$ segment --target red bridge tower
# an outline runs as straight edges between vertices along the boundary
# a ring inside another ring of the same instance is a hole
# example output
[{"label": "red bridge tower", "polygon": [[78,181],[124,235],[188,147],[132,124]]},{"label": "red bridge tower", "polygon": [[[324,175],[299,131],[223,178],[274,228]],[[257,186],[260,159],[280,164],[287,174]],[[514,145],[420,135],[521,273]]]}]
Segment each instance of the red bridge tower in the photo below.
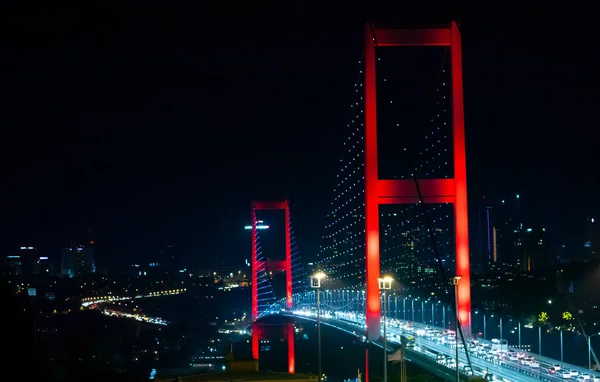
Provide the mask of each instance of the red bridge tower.
[{"label": "red bridge tower", "polygon": [[427,179],[419,180],[419,185],[426,203],[454,203],[456,274],[462,276],[458,286],[458,313],[464,335],[470,335],[471,307],[467,199],[462,67],[461,46],[461,36],[456,22],[452,22],[449,27],[430,29],[378,29],[367,23],[365,33],[364,67],[365,73],[365,184],[366,254],[366,313],[367,336],[369,340],[377,340],[380,336],[380,294],[378,284],[380,273],[380,259],[379,204],[398,204],[419,203],[419,196],[413,180],[383,180],[378,177],[377,121],[376,98],[376,65],[375,46],[446,46],[450,47],[451,63],[452,109],[454,171],[454,179]]},{"label": "red bridge tower", "polygon": [[[295,353],[294,348],[295,330],[293,324],[289,323],[284,325],[275,325],[263,324],[256,321],[259,317],[258,300],[258,273],[261,271],[274,271],[272,272],[284,271],[286,275],[286,308],[291,310],[293,305],[292,286],[292,271],[291,238],[290,213],[289,202],[287,199],[283,201],[256,201],[252,202],[252,295],[251,299],[252,309],[252,350],[254,359],[259,359],[259,341],[265,337],[267,332],[265,328],[275,328],[283,331],[288,343],[288,373],[294,374],[295,370]],[[286,253],[284,260],[271,260],[259,261],[257,257],[257,219],[256,212],[260,210],[284,210],[285,214],[285,233],[286,237],[285,241]]]}]

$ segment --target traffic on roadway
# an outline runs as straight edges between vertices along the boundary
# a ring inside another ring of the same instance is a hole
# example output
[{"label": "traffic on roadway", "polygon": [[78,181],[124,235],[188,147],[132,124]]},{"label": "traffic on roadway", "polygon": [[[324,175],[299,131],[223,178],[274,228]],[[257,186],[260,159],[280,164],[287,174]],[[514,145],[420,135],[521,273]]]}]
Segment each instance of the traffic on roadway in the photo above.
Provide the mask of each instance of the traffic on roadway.
[{"label": "traffic on roadway", "polygon": [[[472,369],[468,365],[462,341],[458,340],[459,354],[458,368],[460,373],[467,376],[474,375],[483,377],[489,380],[511,382],[538,380],[553,382],[569,380],[576,380],[580,382],[600,382],[600,374],[577,366],[559,362],[534,354],[512,348],[503,340],[496,339],[486,340],[479,338],[464,338],[467,348]],[[456,332],[413,322],[387,318],[387,341],[390,346],[404,344],[408,356],[414,351],[428,357],[442,368],[456,370]],[[366,328],[364,314],[356,312],[321,311],[321,317],[322,321],[340,329],[361,336],[365,341],[364,332]],[[296,316],[316,318],[316,311],[303,309],[291,312]]]}]

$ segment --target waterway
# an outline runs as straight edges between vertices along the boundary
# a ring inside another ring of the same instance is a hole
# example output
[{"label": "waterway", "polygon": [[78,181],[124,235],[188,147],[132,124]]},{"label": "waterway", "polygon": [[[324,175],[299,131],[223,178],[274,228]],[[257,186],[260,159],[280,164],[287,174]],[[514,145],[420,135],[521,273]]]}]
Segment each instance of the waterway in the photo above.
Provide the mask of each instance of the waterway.
[{"label": "waterway", "polygon": [[[207,298],[199,294],[185,294],[138,301],[145,314],[162,318],[170,322],[168,330],[180,331],[179,327],[184,327],[189,336],[194,333],[194,347],[188,347],[188,352],[178,351],[179,359],[162,358],[156,367],[164,369],[177,368],[178,372],[187,374],[222,370],[224,365],[223,357],[232,348],[236,358],[242,359],[251,357],[251,338],[249,334],[220,334],[218,329],[231,328],[231,321],[250,313],[238,307],[250,307],[246,294],[219,292]],[[364,381],[365,373],[365,351],[369,348],[369,380],[374,381],[383,380],[383,353],[381,348],[365,343],[359,338],[322,324],[322,371],[327,377],[327,381],[337,382],[356,378],[361,374]],[[296,319],[294,323],[296,330],[295,337],[295,373],[318,374],[317,326],[315,322],[306,320]],[[276,330],[268,333],[261,346],[259,368],[264,371],[287,372],[288,352],[287,336]],[[420,374],[430,381],[442,380],[411,364],[407,364],[407,375],[412,378]],[[399,364],[388,363],[388,381],[399,381]],[[265,323],[275,325],[289,322],[289,318],[274,316],[262,319]],[[197,365],[212,365],[209,367],[201,367]]]},{"label": "waterway", "polygon": [[[328,381],[341,381],[357,378],[360,372],[364,381],[366,348],[369,352],[369,380],[374,381],[379,381],[383,379],[383,353],[381,348],[366,343],[358,338],[325,325],[321,326],[322,361],[322,371],[327,377]],[[317,325],[314,321],[300,320],[294,320],[297,331],[295,338],[295,364],[296,372],[316,374],[318,369]],[[263,344],[260,354],[260,368],[264,370],[283,371],[287,370],[287,342],[280,336],[272,336],[267,344]],[[412,377],[420,375],[430,381],[437,381],[441,379],[430,374],[426,371],[411,364],[407,364],[407,376]],[[400,380],[399,365],[391,362],[388,365],[388,381],[396,381]],[[283,323],[287,319],[280,317],[270,317],[263,321],[269,323]]]}]

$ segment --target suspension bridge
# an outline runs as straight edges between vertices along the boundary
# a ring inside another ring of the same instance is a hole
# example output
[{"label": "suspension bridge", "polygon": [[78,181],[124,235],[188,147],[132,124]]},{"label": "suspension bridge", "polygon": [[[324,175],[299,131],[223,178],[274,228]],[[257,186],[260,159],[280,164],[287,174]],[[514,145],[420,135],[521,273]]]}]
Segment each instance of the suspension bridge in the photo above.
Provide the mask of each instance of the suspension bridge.
[{"label": "suspension bridge", "polygon": [[[356,336],[367,342],[386,347],[385,352],[403,348],[406,360],[417,364],[448,380],[456,380],[456,369],[464,379],[474,375],[504,381],[557,380],[567,378],[596,379],[588,369],[527,352],[499,340],[500,346],[472,333],[472,318],[464,120],[461,34],[455,21],[448,25],[426,29],[388,29],[366,24],[363,54],[357,69],[357,79],[344,148],[316,267],[328,276],[322,290],[309,288],[308,277],[298,251],[291,222],[289,201],[254,201],[251,208],[252,226],[252,347],[254,358],[259,359],[259,343],[268,331],[279,330],[288,342],[288,372],[295,373],[293,322],[274,328],[261,324],[261,317],[274,314],[311,320],[316,318],[316,292],[323,293],[322,323]],[[258,229],[258,215],[264,210],[279,210],[285,213],[285,259],[273,260],[264,256]],[[433,72],[424,77],[398,72],[398,59],[410,61],[411,54],[426,54]],[[384,275],[395,275],[398,291],[383,297],[377,280]],[[277,298],[272,283],[273,273],[285,273],[285,297]],[[382,305],[389,314],[385,322],[388,329],[386,346],[382,341]],[[428,293],[419,300],[399,292],[408,290],[417,296],[421,290]],[[461,276],[455,288],[448,288],[450,276]],[[431,304],[431,319],[424,317],[425,301]],[[415,317],[415,301],[421,301],[421,316]],[[451,364],[457,347],[462,347],[457,363]],[[411,89],[411,94],[402,96],[397,88]],[[465,339],[459,343],[448,339],[448,335]],[[414,346],[405,347],[408,337]]]}]

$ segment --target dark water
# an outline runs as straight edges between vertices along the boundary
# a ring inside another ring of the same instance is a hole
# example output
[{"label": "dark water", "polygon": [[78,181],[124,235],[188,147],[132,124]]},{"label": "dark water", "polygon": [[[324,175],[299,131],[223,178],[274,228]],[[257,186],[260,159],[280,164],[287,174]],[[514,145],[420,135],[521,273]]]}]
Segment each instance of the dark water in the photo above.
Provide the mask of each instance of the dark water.
[{"label": "dark water", "polygon": [[[383,371],[383,353],[381,349],[371,345],[367,345],[353,336],[322,324],[321,330],[322,342],[322,371],[327,377],[329,381],[340,381],[351,378],[356,378],[359,372],[363,374],[364,381],[365,363],[365,350],[369,348],[369,376],[372,381],[382,379]],[[297,373],[311,373],[316,374],[318,369],[318,355],[316,322],[305,320],[294,320],[298,332],[295,336],[295,367]],[[264,370],[287,371],[287,341],[277,335],[273,335],[269,340],[269,346],[264,346],[260,354],[260,368]],[[434,381],[440,379],[413,365],[407,364],[407,376],[428,375]],[[399,369],[396,364],[388,363],[388,380],[399,380]],[[263,321],[270,324],[279,323],[284,323],[287,319],[280,317],[270,317]]]},{"label": "dark water", "polygon": [[169,322],[167,326],[161,328],[159,335],[154,336],[160,355],[159,359],[153,365],[158,369],[174,369],[189,368],[194,364],[204,364],[209,363],[218,368],[222,366],[218,362],[198,360],[198,357],[215,356],[224,356],[228,348],[229,338],[218,333],[217,330],[235,319],[243,317],[244,313],[249,314],[249,292],[244,290],[229,292],[210,290],[199,290],[182,294],[137,300],[136,303],[146,315],[164,319]]},{"label": "dark water", "polygon": [[[230,292],[215,293],[215,297],[208,299],[193,293],[137,301],[147,315],[156,316],[169,320],[172,330],[179,330],[179,327],[195,328],[198,349],[206,347],[203,341],[219,338],[221,345],[218,350],[218,355],[224,355],[229,348],[228,343],[232,341],[235,356],[239,358],[245,358],[251,355],[251,336],[229,335],[216,334],[217,327],[222,327],[225,321],[249,313],[250,302],[246,292],[240,291],[238,293]],[[322,342],[322,372],[327,375],[329,381],[340,381],[357,377],[359,372],[365,374],[365,349],[369,348],[369,376],[371,380],[382,379],[383,369],[383,354],[381,349],[371,345],[367,345],[355,337],[325,325],[321,326]],[[297,373],[306,373],[317,374],[318,368],[317,331],[315,322],[306,320],[292,320],[298,330],[294,337],[295,345],[295,369]],[[288,352],[287,336],[282,331],[274,330],[267,334],[260,353],[260,369],[281,372],[287,372]],[[272,325],[285,325],[290,319],[279,316],[263,318],[261,322]],[[417,367],[407,363],[407,372],[408,376],[427,375],[433,380],[438,379]],[[388,363],[388,380],[399,380],[399,369],[397,365]],[[181,353],[181,357],[188,357],[199,353],[192,351],[186,354]],[[175,367],[173,363],[161,365],[163,367]],[[186,362],[179,362],[176,366],[180,367]],[[215,368],[220,369],[221,363]]]},{"label": "dark water", "polygon": [[157,316],[176,324],[185,323],[195,326],[198,325],[205,325],[212,322],[222,323],[226,320],[232,319],[250,313],[250,299],[249,290],[241,289],[229,292],[219,291],[200,291],[190,292],[179,295],[142,299],[136,301],[139,306],[143,308],[145,314],[152,316]]}]

